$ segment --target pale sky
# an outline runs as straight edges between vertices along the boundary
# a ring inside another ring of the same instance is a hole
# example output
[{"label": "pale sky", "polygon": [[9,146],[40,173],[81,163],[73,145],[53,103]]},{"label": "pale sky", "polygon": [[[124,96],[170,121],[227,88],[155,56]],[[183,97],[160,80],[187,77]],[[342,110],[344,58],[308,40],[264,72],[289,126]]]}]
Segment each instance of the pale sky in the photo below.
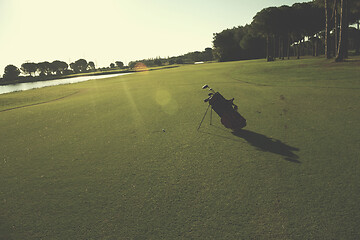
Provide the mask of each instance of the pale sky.
[{"label": "pale sky", "polygon": [[34,62],[61,60],[70,63],[82,58],[88,61],[94,61],[97,67],[104,67],[115,61],[123,61],[126,65],[129,61],[149,58],[175,56],[194,51],[202,51],[207,47],[212,47],[213,33],[221,32],[222,30],[251,23],[253,16],[263,8],[272,6],[291,5],[296,2],[303,2],[308,0],[176,0],[52,0],[0,0],[0,74],[1,76],[6,65],[12,64],[20,68],[21,64],[27,61]]}]

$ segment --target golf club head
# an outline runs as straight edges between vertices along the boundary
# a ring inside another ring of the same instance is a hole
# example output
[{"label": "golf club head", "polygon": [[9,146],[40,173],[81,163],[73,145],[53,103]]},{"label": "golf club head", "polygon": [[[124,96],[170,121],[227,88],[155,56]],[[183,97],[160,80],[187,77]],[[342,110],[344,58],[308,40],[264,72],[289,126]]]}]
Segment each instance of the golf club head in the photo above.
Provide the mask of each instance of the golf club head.
[{"label": "golf club head", "polygon": [[209,101],[210,100],[210,96],[209,98],[205,99],[204,100],[205,103]]},{"label": "golf club head", "polygon": [[214,95],[214,93],[209,93],[208,96],[210,96]]},{"label": "golf club head", "polygon": [[207,84],[203,86],[202,89],[205,89],[209,87]]}]

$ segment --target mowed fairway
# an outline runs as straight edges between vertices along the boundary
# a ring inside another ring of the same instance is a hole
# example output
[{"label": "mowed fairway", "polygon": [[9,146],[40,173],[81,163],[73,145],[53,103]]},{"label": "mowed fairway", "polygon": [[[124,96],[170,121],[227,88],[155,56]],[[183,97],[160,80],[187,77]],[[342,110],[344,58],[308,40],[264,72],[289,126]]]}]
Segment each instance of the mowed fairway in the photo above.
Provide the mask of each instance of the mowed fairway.
[{"label": "mowed fairway", "polygon": [[[0,239],[360,239],[360,162],[360,61],[335,64],[322,58],[269,62],[263,60],[195,65],[139,73],[107,79],[0,95]],[[235,134],[222,126],[217,115],[213,113],[213,126],[209,124],[209,113],[199,131],[196,130],[207,108],[206,98],[208,91],[200,89],[205,83],[228,98],[234,97],[240,113],[247,119],[248,125],[242,132]]]}]

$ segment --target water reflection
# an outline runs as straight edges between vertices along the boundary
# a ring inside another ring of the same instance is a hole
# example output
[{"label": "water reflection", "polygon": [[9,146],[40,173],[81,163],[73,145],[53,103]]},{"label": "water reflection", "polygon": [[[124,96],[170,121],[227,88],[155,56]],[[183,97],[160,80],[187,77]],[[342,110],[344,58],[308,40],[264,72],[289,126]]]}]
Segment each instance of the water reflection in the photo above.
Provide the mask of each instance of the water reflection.
[{"label": "water reflection", "polygon": [[32,89],[45,87],[49,86],[53,86],[67,84],[82,82],[90,80],[100,79],[114,77],[129,74],[131,73],[119,73],[117,74],[107,74],[103,75],[85,76],[76,77],[70,78],[60,79],[45,81],[41,81],[25,83],[21,83],[2,86],[0,86],[0,94],[8,93],[12,92],[28,90]]}]

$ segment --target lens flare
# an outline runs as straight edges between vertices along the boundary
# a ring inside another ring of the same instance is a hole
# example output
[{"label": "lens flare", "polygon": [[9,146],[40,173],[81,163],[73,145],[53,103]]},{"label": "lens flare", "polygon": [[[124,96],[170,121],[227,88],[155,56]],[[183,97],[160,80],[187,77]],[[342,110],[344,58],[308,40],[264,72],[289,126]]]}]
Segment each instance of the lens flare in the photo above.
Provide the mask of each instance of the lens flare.
[{"label": "lens flare", "polygon": [[168,104],[162,106],[162,110],[166,113],[170,115],[173,115],[177,113],[178,111],[179,106],[178,106],[177,102],[173,99],[171,99]]},{"label": "lens flare", "polygon": [[134,100],[134,98],[131,93],[131,90],[129,90],[128,86],[126,82],[127,81],[124,81],[122,82],[124,91],[130,103],[132,111],[133,119],[135,123],[136,123],[138,127],[144,126],[144,124],[142,116]]},{"label": "lens flare", "polygon": [[137,62],[139,63],[136,63],[134,68],[136,72],[137,71],[142,72],[149,71],[149,70],[145,64],[141,62]]},{"label": "lens flare", "polygon": [[158,90],[156,93],[156,94],[155,98],[157,103],[162,106],[167,105],[170,101],[171,100],[171,96],[169,92],[165,90]]},{"label": "lens flare", "polygon": [[166,90],[162,89],[156,91],[155,98],[156,102],[160,105],[163,111],[168,114],[172,115],[176,113],[178,109],[178,105],[175,99],[172,98],[170,93]]}]

